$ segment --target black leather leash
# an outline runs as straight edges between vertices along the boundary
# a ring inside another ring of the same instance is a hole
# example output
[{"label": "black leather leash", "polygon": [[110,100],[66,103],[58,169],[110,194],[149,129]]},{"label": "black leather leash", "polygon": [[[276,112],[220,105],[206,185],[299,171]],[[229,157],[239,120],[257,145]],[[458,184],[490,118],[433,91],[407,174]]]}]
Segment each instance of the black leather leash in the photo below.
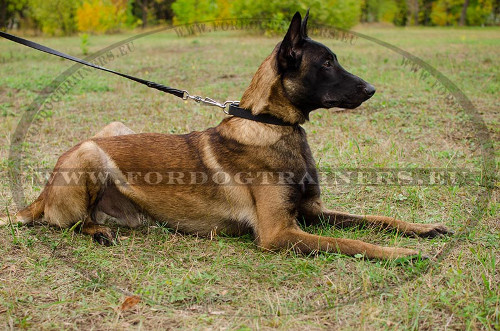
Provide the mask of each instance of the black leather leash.
[{"label": "black leather leash", "polygon": [[0,31],[0,36],[7,39],[20,44],[40,51],[76,62],[96,69],[105,71],[134,81],[163,92],[171,94],[184,100],[191,99],[199,103],[201,102],[205,104],[222,108],[226,114],[258,122],[269,124],[284,126],[294,126],[294,124],[288,123],[270,114],[263,114],[253,115],[250,110],[239,107],[239,101],[228,101],[221,103],[207,97],[205,98],[198,96],[191,96],[187,91],[174,88],[125,74],[99,66],[81,59],[74,57],[50,48],[28,40]]}]

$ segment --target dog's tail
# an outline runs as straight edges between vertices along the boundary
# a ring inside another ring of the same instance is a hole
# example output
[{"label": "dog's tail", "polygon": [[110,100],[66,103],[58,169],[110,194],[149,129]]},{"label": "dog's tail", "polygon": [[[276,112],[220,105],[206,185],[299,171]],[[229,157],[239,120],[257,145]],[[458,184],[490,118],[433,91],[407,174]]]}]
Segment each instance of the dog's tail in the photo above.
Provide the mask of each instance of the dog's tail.
[{"label": "dog's tail", "polygon": [[36,220],[41,218],[44,212],[45,204],[45,199],[47,192],[46,187],[36,200],[31,204],[22,210],[18,212],[14,219],[10,220],[6,217],[5,219],[0,219],[0,226],[6,225],[10,223],[27,224],[31,223]]}]

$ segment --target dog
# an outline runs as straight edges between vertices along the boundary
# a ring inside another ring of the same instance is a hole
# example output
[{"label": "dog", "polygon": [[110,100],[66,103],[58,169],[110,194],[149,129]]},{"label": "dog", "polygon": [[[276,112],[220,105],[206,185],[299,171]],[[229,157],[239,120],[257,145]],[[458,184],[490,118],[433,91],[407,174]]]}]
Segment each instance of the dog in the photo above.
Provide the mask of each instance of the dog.
[{"label": "dog", "polygon": [[[45,188],[35,201],[16,215],[15,222],[25,224],[40,220],[44,223],[62,228],[76,227],[84,234],[91,235],[99,243],[108,245],[116,242],[115,233],[103,223],[102,216],[111,217],[120,225],[135,227],[142,223],[144,215],[159,221],[180,232],[208,236],[220,233],[230,235],[253,234],[257,245],[265,250],[291,249],[304,254],[320,252],[330,252],[351,255],[361,254],[368,258],[387,259],[419,256],[419,251],[397,247],[383,247],[356,240],[320,236],[304,232],[299,225],[299,219],[308,225],[324,222],[333,226],[347,226],[365,224],[396,230],[404,234],[431,237],[452,233],[444,225],[411,223],[384,216],[361,216],[327,209],[321,200],[316,167],[302,124],[308,119],[311,111],[320,108],[356,108],[375,94],[375,87],[341,67],[336,56],[329,48],[309,38],[307,32],[308,12],[303,21],[298,11],[293,17],[285,37],[260,66],[243,95],[239,106],[255,115],[267,114],[289,125],[268,124],[234,116],[225,118],[218,126],[203,131],[180,135],[144,133],[137,134],[119,122],[111,123],[93,137],[74,146],[59,158]],[[67,169],[79,174],[78,181],[69,186],[64,174]],[[175,185],[156,184],[167,172],[177,174],[169,180]],[[268,173],[265,179],[249,178],[242,180],[241,174]],[[210,178],[218,180],[189,180],[184,176],[187,172],[198,175],[202,179]],[[95,179],[96,173],[105,174],[101,181]],[[219,175],[230,177],[221,181]]]}]

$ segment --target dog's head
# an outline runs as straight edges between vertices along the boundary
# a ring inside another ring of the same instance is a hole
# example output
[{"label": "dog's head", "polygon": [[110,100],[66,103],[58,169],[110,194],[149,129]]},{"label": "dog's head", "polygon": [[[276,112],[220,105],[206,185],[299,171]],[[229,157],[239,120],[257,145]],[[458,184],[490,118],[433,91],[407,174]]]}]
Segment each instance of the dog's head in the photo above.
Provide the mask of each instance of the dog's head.
[{"label": "dog's head", "polygon": [[307,118],[309,112],[319,108],[330,108],[335,107],[352,109],[357,107],[374,95],[375,87],[345,70],[339,63],[335,54],[326,46],[310,39],[307,35],[307,28],[308,12],[303,21],[298,11],[294,16],[276,55],[276,65],[287,97],[293,105],[302,111]]}]

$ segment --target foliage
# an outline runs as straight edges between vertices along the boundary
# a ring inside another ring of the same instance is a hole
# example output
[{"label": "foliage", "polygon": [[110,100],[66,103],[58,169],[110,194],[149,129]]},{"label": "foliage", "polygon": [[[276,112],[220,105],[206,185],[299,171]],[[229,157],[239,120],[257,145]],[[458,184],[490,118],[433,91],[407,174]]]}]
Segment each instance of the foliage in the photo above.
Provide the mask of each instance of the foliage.
[{"label": "foliage", "polygon": [[362,16],[361,20],[364,22],[393,22],[394,18],[398,11],[398,7],[395,0],[366,0],[362,2],[361,11],[362,9]]},{"label": "foliage", "polygon": [[207,20],[214,19],[216,11],[215,1],[207,0],[203,0],[199,1],[195,0],[183,0],[174,2],[172,5],[172,8],[175,14],[174,21],[175,24],[180,24],[189,23],[197,21],[203,21]]},{"label": "foliage", "polygon": [[435,0],[419,0],[419,4],[418,2],[419,7],[418,20],[418,24],[429,26],[432,25],[431,15],[432,11],[432,5]]},{"label": "foliage", "polygon": [[[345,28],[350,28],[359,22],[361,11],[361,3],[356,0],[334,0],[324,1],[320,0],[310,1],[274,0],[257,0],[253,1],[239,0],[234,1],[220,0],[178,0],[172,6],[175,16],[174,23],[183,23],[221,18],[233,17],[248,18],[268,18],[279,21],[289,21],[294,12],[298,10],[304,13],[307,8],[311,7],[312,19],[317,23],[330,25]],[[271,25],[277,28],[283,25],[279,24]]]},{"label": "foliage", "polygon": [[462,6],[463,8],[463,0],[438,0],[432,4],[431,22],[436,25],[443,26],[452,25],[456,25],[460,17]]},{"label": "foliage", "polygon": [[83,33],[80,37],[80,46],[83,55],[88,55],[89,51],[88,47],[89,45],[89,36],[87,33]]},{"label": "foliage", "polygon": [[50,35],[66,35],[75,32],[74,15],[79,4],[78,0],[69,1],[65,0],[29,0],[29,13],[31,16],[37,23],[43,32]]},{"label": "foliage", "polygon": [[203,21],[216,19],[227,18],[231,17],[232,2],[227,0],[180,0],[174,2],[172,5],[172,9],[175,15],[173,20],[174,24],[180,24]]},{"label": "foliage", "polygon": [[90,2],[86,1],[76,10],[76,23],[79,31],[98,33],[102,33],[119,30],[125,23],[127,19],[127,0],[93,0]]},{"label": "foliage", "polygon": [[132,25],[142,25],[143,28],[149,25],[163,24],[164,23],[171,20],[173,16],[172,8],[171,7],[174,0],[129,0],[128,21],[132,20],[135,23]]},{"label": "foliage", "polygon": [[28,4],[28,0],[2,0],[0,3],[0,30],[8,26],[8,22],[14,17],[23,11]]},{"label": "foliage", "polygon": [[405,0],[397,0],[396,5],[397,3],[397,10],[396,14],[393,19],[393,23],[397,26],[405,26],[407,22],[408,18],[408,8],[407,1]]},{"label": "foliage", "polygon": [[237,0],[232,2],[232,16],[242,18],[263,18],[272,20],[273,21],[266,24],[264,21],[262,27],[272,32],[283,32],[288,26],[291,18],[295,12],[300,10],[303,14],[307,7],[302,7],[299,1],[283,0],[285,1],[269,0],[259,0],[251,1]]},{"label": "foliage", "polygon": [[236,17],[253,18],[266,18],[279,19],[285,16],[284,13],[293,15],[296,10],[304,11],[306,8],[302,8],[300,1],[296,1],[286,0],[282,1],[272,0],[265,0],[245,1],[237,0],[233,2],[233,9],[232,11]]},{"label": "foliage", "polygon": [[125,26],[129,28],[135,28],[143,23],[139,16],[135,14],[136,2],[135,0],[129,0],[127,2],[125,14],[126,18],[125,19]]},{"label": "foliage", "polygon": [[467,25],[481,25],[485,23],[492,12],[493,8],[493,0],[476,0],[471,2],[467,10]]},{"label": "foliage", "polygon": [[318,0],[309,2],[303,1],[304,8],[309,3],[311,3],[311,9],[312,13],[311,16],[316,23],[325,24],[341,28],[349,29],[359,22],[361,14],[361,2],[357,0],[333,0],[325,1]]},{"label": "foliage", "polygon": [[[350,28],[360,22],[387,22],[402,26],[409,24],[432,25],[458,25],[464,4],[464,0],[306,0],[164,0],[0,0],[0,29],[18,29],[34,28],[50,35],[69,35],[79,31],[90,33],[103,33],[112,32],[125,28],[134,28],[140,25],[144,27],[172,22],[176,24],[207,20],[236,17],[245,18],[268,18],[274,20],[267,28],[276,32],[287,25],[294,12],[298,10],[302,13],[311,8],[311,23],[327,25],[343,28]],[[466,12],[465,21],[466,25],[500,25],[500,0],[471,0]]]}]

